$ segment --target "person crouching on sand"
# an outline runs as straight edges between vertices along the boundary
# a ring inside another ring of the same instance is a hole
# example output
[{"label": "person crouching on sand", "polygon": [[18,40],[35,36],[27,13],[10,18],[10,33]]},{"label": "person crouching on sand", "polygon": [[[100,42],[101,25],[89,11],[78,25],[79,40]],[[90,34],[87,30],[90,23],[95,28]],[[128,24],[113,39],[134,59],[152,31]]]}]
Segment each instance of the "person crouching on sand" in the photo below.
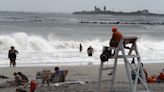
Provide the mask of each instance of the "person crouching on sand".
[{"label": "person crouching on sand", "polygon": [[22,80],[21,76],[19,76],[15,71],[13,74],[15,78],[14,83],[16,86],[22,85]]},{"label": "person crouching on sand", "polygon": [[22,78],[22,82],[23,84],[28,83],[28,77],[24,74],[20,72],[16,73]]}]

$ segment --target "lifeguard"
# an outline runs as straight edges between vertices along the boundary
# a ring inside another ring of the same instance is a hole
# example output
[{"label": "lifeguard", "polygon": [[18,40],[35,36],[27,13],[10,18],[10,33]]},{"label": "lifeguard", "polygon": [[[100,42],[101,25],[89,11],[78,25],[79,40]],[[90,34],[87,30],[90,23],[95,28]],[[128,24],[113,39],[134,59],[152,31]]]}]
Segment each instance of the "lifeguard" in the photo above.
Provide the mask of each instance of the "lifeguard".
[{"label": "lifeguard", "polygon": [[122,33],[118,31],[117,27],[113,26],[112,29],[112,33],[113,31],[112,37],[110,41],[110,46],[113,47],[117,47],[119,43],[119,41],[123,38],[123,34]]}]

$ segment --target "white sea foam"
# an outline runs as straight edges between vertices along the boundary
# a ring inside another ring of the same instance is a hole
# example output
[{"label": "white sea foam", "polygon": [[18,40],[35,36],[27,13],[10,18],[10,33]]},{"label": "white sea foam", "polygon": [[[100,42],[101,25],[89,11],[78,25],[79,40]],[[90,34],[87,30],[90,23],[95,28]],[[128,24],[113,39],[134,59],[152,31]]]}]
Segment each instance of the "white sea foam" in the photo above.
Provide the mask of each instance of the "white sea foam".
[{"label": "white sea foam", "polygon": [[[1,55],[0,59],[4,62],[0,62],[1,66],[6,66],[10,63],[9,62],[7,58],[7,52],[11,45],[15,46],[15,47],[19,52],[17,61],[19,66],[23,66],[21,65],[25,64],[25,66],[32,65],[44,65],[63,64],[90,64],[88,63],[99,64],[99,61],[100,63],[99,57],[102,51],[102,47],[104,46],[108,46],[108,40],[104,41],[101,41],[97,39],[91,41],[87,40],[82,42],[72,41],[74,40],[69,41],[48,39],[38,36],[32,36],[25,34],[27,33],[20,32],[22,33],[16,33],[9,35],[0,35],[0,45]],[[137,43],[139,51],[141,55],[142,61],[147,63],[154,62],[163,62],[164,60],[164,41],[154,41],[147,39],[147,40],[140,38]],[[86,53],[86,49],[91,45],[94,49],[94,53],[93,57],[88,57]],[[79,51],[79,44],[80,42],[83,46],[83,51],[81,54]]]},{"label": "white sea foam", "polygon": [[15,33],[11,35],[0,35],[0,41],[1,47],[0,49],[2,52],[8,50],[11,45],[15,46],[18,49],[23,52],[48,52],[61,51],[59,50],[64,51],[74,51],[78,49],[79,47],[79,43],[82,43],[84,46],[84,50],[86,50],[91,44],[95,49],[96,50],[101,50],[98,48],[100,48],[107,43],[108,43],[107,41],[101,42],[97,39],[98,40],[93,40],[91,41],[87,40],[82,42],[72,41],[74,40],[68,41],[64,41],[57,39],[46,39],[42,37],[36,36],[30,36],[25,33],[21,32],[22,33]]}]

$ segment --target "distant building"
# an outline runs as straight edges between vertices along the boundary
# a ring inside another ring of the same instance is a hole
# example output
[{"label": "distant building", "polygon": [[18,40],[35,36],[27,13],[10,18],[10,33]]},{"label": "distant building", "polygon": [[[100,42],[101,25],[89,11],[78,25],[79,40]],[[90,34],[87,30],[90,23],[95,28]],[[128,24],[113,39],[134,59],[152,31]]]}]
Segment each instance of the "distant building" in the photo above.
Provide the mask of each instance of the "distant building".
[{"label": "distant building", "polygon": [[101,11],[101,9],[95,6],[94,9],[94,11]]},{"label": "distant building", "polygon": [[104,6],[104,11],[106,11],[106,6]]},{"label": "distant building", "polygon": [[141,11],[143,15],[144,13],[145,15],[150,13],[149,12],[148,10],[143,10]]}]

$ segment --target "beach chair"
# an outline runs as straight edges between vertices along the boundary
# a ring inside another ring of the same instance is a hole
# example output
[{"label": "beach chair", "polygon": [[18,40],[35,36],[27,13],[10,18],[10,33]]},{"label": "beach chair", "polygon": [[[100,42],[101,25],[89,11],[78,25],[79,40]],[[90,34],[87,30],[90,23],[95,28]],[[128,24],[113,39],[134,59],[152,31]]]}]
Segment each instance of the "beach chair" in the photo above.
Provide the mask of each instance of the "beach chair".
[{"label": "beach chair", "polygon": [[49,86],[50,75],[51,77],[51,71],[49,70],[44,69],[41,71],[37,71],[36,76],[36,80],[38,84],[44,84],[45,80]]},{"label": "beach chair", "polygon": [[[139,92],[149,92],[149,89],[147,85],[143,71],[143,66],[142,68],[140,56],[138,51],[136,41],[137,41],[137,37],[125,37],[121,39],[118,46],[116,47],[108,47],[109,52],[110,50],[114,50],[114,55],[110,55],[108,59],[111,60],[113,59],[114,60],[114,64],[113,67],[102,67],[104,66],[104,62],[109,61],[105,59],[103,59],[103,62],[101,58],[101,63],[100,63],[98,79],[97,87],[96,92],[101,92],[101,82],[102,74],[104,70],[113,70],[112,74],[111,77],[112,75],[111,83],[111,87],[110,91],[113,92],[114,90],[114,85],[116,73],[118,59],[123,59],[124,61],[126,71],[129,83],[131,88],[131,92],[137,92],[137,82],[139,79],[144,86],[145,88],[145,90]],[[137,69],[134,69],[131,65],[128,59],[130,58],[136,58],[138,62]],[[131,70],[133,70],[136,75],[135,80],[136,81],[132,82],[131,75]],[[139,72],[141,69],[141,76],[139,76]],[[120,55],[119,51],[123,53]],[[103,47],[106,48],[107,48],[107,46]],[[134,51],[134,53],[131,52]]]},{"label": "beach chair", "polygon": [[36,80],[39,84],[41,82],[42,78],[41,71],[37,71],[36,76]]},{"label": "beach chair", "polygon": [[49,86],[51,74],[52,74],[50,70],[44,69],[43,69],[41,73],[42,79],[42,84],[46,83],[45,82],[45,80],[48,85]]},{"label": "beach chair", "polygon": [[58,73],[53,73],[50,79],[51,82],[56,83],[61,82],[65,82],[65,79],[68,73],[68,70],[59,70]]}]

